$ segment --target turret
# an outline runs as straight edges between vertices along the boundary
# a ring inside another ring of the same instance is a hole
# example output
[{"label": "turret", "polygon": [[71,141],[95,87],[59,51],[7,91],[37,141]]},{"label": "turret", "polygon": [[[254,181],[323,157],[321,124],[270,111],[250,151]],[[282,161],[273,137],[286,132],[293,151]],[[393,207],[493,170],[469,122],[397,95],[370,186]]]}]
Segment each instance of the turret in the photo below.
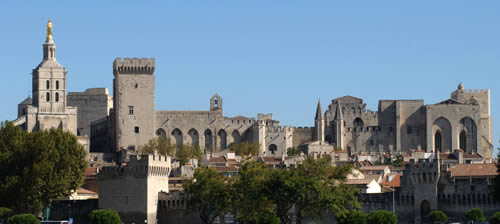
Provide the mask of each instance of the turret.
[{"label": "turret", "polygon": [[322,108],[320,102],[320,100],[318,100],[318,103],[315,118],[315,140],[322,142],[324,142],[325,138],[325,127],[324,122],[325,124],[324,118],[322,112]]},{"label": "turret", "polygon": [[340,105],[340,102],[337,102],[335,114],[334,119],[335,129],[336,147],[339,148],[343,148],[344,138],[343,139],[344,127],[344,121],[345,123]]}]

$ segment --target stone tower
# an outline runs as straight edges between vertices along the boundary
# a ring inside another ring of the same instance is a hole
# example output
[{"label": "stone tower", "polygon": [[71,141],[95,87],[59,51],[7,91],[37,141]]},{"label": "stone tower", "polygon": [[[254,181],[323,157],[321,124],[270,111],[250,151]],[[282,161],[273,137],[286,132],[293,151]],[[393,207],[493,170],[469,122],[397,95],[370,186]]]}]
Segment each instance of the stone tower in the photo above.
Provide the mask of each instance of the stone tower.
[{"label": "stone tower", "polygon": [[340,102],[337,102],[336,107],[336,109],[334,119],[335,137],[336,143],[336,147],[339,148],[343,148],[344,140],[343,135],[345,127],[344,122],[345,122],[343,116],[340,105]]},{"label": "stone tower", "polygon": [[217,93],[213,95],[210,100],[210,111],[220,111],[221,115],[222,113],[223,108],[222,105],[222,99]]},{"label": "stone tower", "polygon": [[45,42],[43,45],[43,57],[42,61],[32,72],[32,99],[28,98],[18,106],[18,117],[12,124],[19,126],[28,131],[35,131],[53,128],[56,128],[72,132],[73,134],[77,134],[76,127],[76,112],[76,108],[67,106],[67,100],[66,95],[67,89],[66,80],[67,71],[56,59],[56,46],[52,38],[52,24],[49,19],[47,26],[47,34]]},{"label": "stone tower", "polygon": [[139,58],[116,58],[113,64],[114,81],[113,82],[114,93],[115,123],[115,137],[117,150],[125,149],[137,151],[141,145],[146,144],[150,139],[154,137],[155,112],[154,101],[155,84],[154,79],[155,59]]},{"label": "stone tower", "polygon": [[325,140],[325,121],[322,112],[322,108],[320,102],[320,100],[318,100],[318,103],[315,118],[315,131],[314,140],[322,142],[326,141]]}]

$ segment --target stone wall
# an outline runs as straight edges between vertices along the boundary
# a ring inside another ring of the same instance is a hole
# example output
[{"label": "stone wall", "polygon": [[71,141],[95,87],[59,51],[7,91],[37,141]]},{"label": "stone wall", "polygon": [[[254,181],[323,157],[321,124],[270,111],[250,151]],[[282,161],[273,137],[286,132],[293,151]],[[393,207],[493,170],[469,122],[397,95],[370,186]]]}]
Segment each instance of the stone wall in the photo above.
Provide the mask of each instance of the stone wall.
[{"label": "stone wall", "polygon": [[91,137],[91,130],[90,124],[92,122],[109,115],[109,111],[112,107],[112,97],[110,96],[107,88],[91,88],[81,92],[68,92],[68,105],[76,107],[78,111],[77,132],[79,136],[87,136]]}]

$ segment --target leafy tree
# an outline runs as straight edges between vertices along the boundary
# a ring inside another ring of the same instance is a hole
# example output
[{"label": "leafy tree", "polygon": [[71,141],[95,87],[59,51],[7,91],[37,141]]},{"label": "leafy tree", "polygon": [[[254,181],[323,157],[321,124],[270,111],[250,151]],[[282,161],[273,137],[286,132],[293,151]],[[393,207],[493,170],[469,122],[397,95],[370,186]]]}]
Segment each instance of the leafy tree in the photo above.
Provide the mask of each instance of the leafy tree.
[{"label": "leafy tree", "polygon": [[473,221],[473,223],[485,221],[487,219],[485,219],[483,211],[479,208],[473,208],[470,210],[465,214],[467,218],[471,221]]},{"label": "leafy tree", "polygon": [[122,223],[118,213],[115,211],[111,209],[96,209],[98,210],[93,210],[89,215],[89,220],[90,224],[120,224]]},{"label": "leafy tree", "polygon": [[77,138],[73,134],[57,129],[52,129],[29,133],[24,131],[10,123],[6,122],[1,124],[0,131],[0,174],[0,203],[11,208],[17,213],[26,213],[37,214],[43,207],[48,205],[53,200],[61,197],[70,195],[72,190],[76,190],[83,182],[83,175],[87,166],[85,149],[77,142]]},{"label": "leafy tree", "polygon": [[199,147],[200,146],[185,145],[181,145],[176,154],[176,158],[179,160],[181,165],[185,165],[186,162],[190,159],[198,159],[198,163],[200,163],[202,159],[203,153]]},{"label": "leafy tree", "polygon": [[403,167],[404,165],[404,160],[403,156],[399,155],[400,156],[397,156],[395,160],[391,161],[389,165],[391,165],[397,167]]},{"label": "leafy tree", "polygon": [[373,210],[367,217],[367,219],[368,223],[373,224],[396,224],[397,222],[397,216],[392,212],[385,210]]},{"label": "leafy tree", "polygon": [[252,223],[265,223],[270,220],[274,220],[272,217],[274,213],[274,204],[267,196],[266,192],[264,190],[270,175],[270,169],[262,163],[255,161],[249,161],[240,168],[239,173],[240,174],[234,184],[234,205],[237,216],[238,222],[243,224]]},{"label": "leafy tree", "polygon": [[433,211],[429,213],[429,217],[432,222],[436,224],[445,224],[447,222],[448,218],[446,214],[444,212],[440,211]]},{"label": "leafy tree", "polygon": [[490,224],[500,224],[500,212],[496,212],[493,216],[491,216],[488,220]]},{"label": "leafy tree", "polygon": [[287,149],[287,154],[288,156],[292,156],[299,155],[302,151],[300,149],[293,147]]},{"label": "leafy tree", "polygon": [[364,212],[360,210],[351,210],[349,211],[336,214],[336,218],[339,223],[342,224],[367,224],[367,214]]},{"label": "leafy tree", "polygon": [[188,202],[188,206],[193,209],[195,209],[199,212],[201,220],[206,224],[211,224],[217,216],[223,215],[231,209],[231,199],[230,184],[226,182],[228,181],[222,174],[217,172],[214,168],[201,167],[196,170],[194,174],[194,178],[188,181],[183,184],[186,193],[188,193],[190,197]]},{"label": "leafy tree", "polygon": [[4,207],[0,207],[0,223],[4,223],[5,218],[9,217],[7,216],[9,215],[13,212],[12,209]]},{"label": "leafy tree", "polygon": [[160,155],[164,155],[173,156],[175,151],[175,146],[166,141],[165,139],[160,137],[155,137],[157,138],[150,139],[147,144],[144,145],[140,148],[142,148],[142,152],[146,154],[151,154],[155,151],[157,151]]},{"label": "leafy tree", "polygon": [[8,224],[39,224],[40,222],[34,215],[30,214],[17,214],[19,215],[15,215],[8,218],[7,223]]},{"label": "leafy tree", "polygon": [[235,152],[235,154],[239,156],[258,155],[259,153],[259,144],[257,143],[249,143],[246,141],[236,144],[232,144],[230,147],[230,150]]},{"label": "leafy tree", "polygon": [[[499,175],[495,176],[495,178],[493,180],[493,194],[494,198],[498,201],[500,201],[500,163],[498,163],[497,166],[497,173],[499,173]],[[498,159],[500,159],[500,153],[497,156]],[[500,148],[496,148],[499,150],[500,151]]]},{"label": "leafy tree", "polygon": [[347,212],[348,209],[356,208],[360,207],[355,194],[357,190],[347,185],[341,184],[351,167],[331,167],[328,160],[321,159],[317,160],[309,158],[296,168],[288,170],[283,170],[273,169],[270,174],[265,186],[266,194],[266,198],[270,199],[274,204],[276,213],[280,219],[282,223],[291,223],[290,208],[295,205],[293,214],[296,218],[296,223],[300,224],[305,216],[313,218],[320,218],[322,210],[327,209],[337,213]]}]

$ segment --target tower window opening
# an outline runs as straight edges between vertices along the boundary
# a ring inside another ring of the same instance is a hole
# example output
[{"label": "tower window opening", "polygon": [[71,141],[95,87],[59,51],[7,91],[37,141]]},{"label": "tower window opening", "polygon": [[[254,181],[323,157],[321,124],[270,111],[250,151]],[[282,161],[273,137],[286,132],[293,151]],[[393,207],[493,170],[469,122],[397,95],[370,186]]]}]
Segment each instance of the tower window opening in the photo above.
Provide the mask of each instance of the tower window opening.
[{"label": "tower window opening", "polygon": [[135,126],[135,133],[139,133],[140,131],[138,126]]},{"label": "tower window opening", "polygon": [[50,87],[50,82],[48,79],[46,82],[46,89],[49,89]]},{"label": "tower window opening", "polygon": [[50,100],[50,93],[47,92],[46,95],[46,102],[49,102]]},{"label": "tower window opening", "polygon": [[56,92],[55,95],[55,101],[58,102],[59,102],[59,93]]},{"label": "tower window opening", "polygon": [[134,113],[134,107],[133,106],[129,106],[129,115],[133,115]]},{"label": "tower window opening", "polygon": [[407,134],[412,134],[412,128],[413,127],[409,126],[407,128]]},{"label": "tower window opening", "polygon": [[59,81],[56,81],[56,89],[59,89]]}]

